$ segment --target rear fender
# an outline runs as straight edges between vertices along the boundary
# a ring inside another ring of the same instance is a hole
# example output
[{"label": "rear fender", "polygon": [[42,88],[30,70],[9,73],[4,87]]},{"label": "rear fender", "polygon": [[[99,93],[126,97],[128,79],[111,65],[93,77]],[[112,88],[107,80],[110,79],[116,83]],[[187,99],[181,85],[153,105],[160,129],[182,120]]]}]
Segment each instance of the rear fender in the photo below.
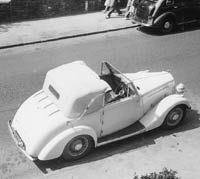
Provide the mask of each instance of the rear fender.
[{"label": "rear fender", "polygon": [[163,21],[166,17],[170,17],[174,19],[175,21],[176,17],[175,13],[171,12],[167,12],[165,13],[164,13],[156,18],[154,21],[154,26],[160,27],[162,25]]},{"label": "rear fender", "polygon": [[171,109],[178,105],[184,105],[189,108],[190,108],[190,105],[187,99],[181,95],[175,94],[173,95],[168,96],[163,99],[147,113],[140,121],[145,127],[146,129],[146,131],[148,131],[158,127],[162,125],[167,115]]},{"label": "rear fender", "polygon": [[38,159],[41,160],[49,160],[60,157],[61,156],[66,145],[71,139],[77,136],[82,135],[88,135],[92,137],[94,142],[95,147],[97,143],[97,137],[96,133],[91,127],[85,126],[78,126],[65,130],[67,131],[64,131],[52,139],[42,150],[39,154]]}]

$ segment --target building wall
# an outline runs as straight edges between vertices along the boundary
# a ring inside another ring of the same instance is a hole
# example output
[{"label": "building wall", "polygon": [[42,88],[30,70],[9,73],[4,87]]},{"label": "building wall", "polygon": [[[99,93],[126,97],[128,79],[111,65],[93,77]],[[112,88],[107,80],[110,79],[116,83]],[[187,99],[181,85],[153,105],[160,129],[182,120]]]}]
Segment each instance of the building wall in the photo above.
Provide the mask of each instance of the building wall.
[{"label": "building wall", "polygon": [[75,14],[89,12],[93,11],[97,11],[103,8],[103,4],[102,0],[12,0],[11,3],[7,4],[0,4],[0,20],[1,22],[6,21],[14,21],[27,20],[41,18],[55,17],[65,15]]},{"label": "building wall", "polygon": [[[104,8],[104,4],[105,0],[11,0],[11,3],[7,4],[0,4],[0,22],[8,22],[19,21],[36,19],[45,18],[56,17],[66,15],[85,13],[89,12],[102,10]],[[126,4],[127,0],[121,0],[121,5],[123,8]]]}]

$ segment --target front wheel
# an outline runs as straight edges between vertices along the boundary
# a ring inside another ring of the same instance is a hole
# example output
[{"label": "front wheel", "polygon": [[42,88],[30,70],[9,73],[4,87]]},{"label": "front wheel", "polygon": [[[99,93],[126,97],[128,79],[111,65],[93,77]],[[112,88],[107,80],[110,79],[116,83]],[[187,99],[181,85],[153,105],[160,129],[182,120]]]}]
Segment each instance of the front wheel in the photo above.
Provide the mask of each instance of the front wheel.
[{"label": "front wheel", "polygon": [[182,105],[177,105],[179,106],[174,107],[167,115],[164,121],[163,126],[163,127],[167,129],[171,129],[177,126],[184,118],[186,114],[186,107]]},{"label": "front wheel", "polygon": [[65,160],[75,160],[81,158],[90,152],[94,146],[93,140],[90,136],[86,135],[82,135],[75,137],[69,141],[67,145],[66,145],[62,155]]},{"label": "front wheel", "polygon": [[168,17],[169,18],[165,18],[161,26],[161,31],[164,35],[165,34],[171,33],[174,28],[174,20],[172,18]]}]

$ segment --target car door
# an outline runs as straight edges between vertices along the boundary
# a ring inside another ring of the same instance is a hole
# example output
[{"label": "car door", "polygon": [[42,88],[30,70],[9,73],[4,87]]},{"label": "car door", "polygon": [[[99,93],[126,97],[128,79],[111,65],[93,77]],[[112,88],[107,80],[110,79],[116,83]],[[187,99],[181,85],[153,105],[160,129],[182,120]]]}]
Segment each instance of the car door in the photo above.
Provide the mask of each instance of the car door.
[{"label": "car door", "polygon": [[184,8],[183,12],[184,22],[186,22],[186,23],[191,21],[194,20],[195,16],[195,9],[194,0],[182,0],[185,8]]},{"label": "car door", "polygon": [[[174,13],[175,13],[176,19],[176,23],[179,24],[184,23],[185,19],[185,18],[187,15],[187,8],[188,8],[185,2],[185,0],[171,0],[171,2],[173,2],[173,4],[170,10],[171,11]],[[170,0],[166,0],[166,5],[169,6],[169,4]]]},{"label": "car door", "polygon": [[195,18],[196,20],[200,20],[200,0],[193,0],[194,4],[194,10]]},{"label": "car door", "polygon": [[141,101],[139,95],[133,92],[132,94],[127,96],[127,97],[108,103],[105,102],[103,111],[102,120],[102,127],[101,136],[105,136],[109,134],[113,133],[127,127],[137,121],[143,114],[143,106]]}]

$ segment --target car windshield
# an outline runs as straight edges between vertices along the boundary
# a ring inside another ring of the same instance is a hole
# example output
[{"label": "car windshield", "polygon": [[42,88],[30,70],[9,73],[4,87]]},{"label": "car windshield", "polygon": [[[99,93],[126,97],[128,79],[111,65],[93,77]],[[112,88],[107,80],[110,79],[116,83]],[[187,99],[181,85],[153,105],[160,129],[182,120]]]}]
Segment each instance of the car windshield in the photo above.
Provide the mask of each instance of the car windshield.
[{"label": "car windshield", "polygon": [[107,62],[103,62],[101,68],[101,76],[109,75],[113,75],[120,78],[127,84],[131,83],[133,82],[129,79],[124,75],[123,76],[123,72],[122,74],[118,69]]},{"label": "car windshield", "polygon": [[149,4],[149,2],[152,4],[154,4],[158,2],[160,0],[142,0],[138,3],[147,4]]},{"label": "car windshield", "polygon": [[102,65],[101,69],[101,73],[100,78],[106,82],[110,87],[110,91],[112,91],[117,95],[123,91],[124,97],[127,97],[136,93],[135,87],[134,86],[131,80],[127,78],[124,74],[121,73],[118,69],[107,62],[103,62]]},{"label": "car windshield", "polygon": [[160,0],[145,0],[143,1],[154,2],[155,3],[159,1]]}]

